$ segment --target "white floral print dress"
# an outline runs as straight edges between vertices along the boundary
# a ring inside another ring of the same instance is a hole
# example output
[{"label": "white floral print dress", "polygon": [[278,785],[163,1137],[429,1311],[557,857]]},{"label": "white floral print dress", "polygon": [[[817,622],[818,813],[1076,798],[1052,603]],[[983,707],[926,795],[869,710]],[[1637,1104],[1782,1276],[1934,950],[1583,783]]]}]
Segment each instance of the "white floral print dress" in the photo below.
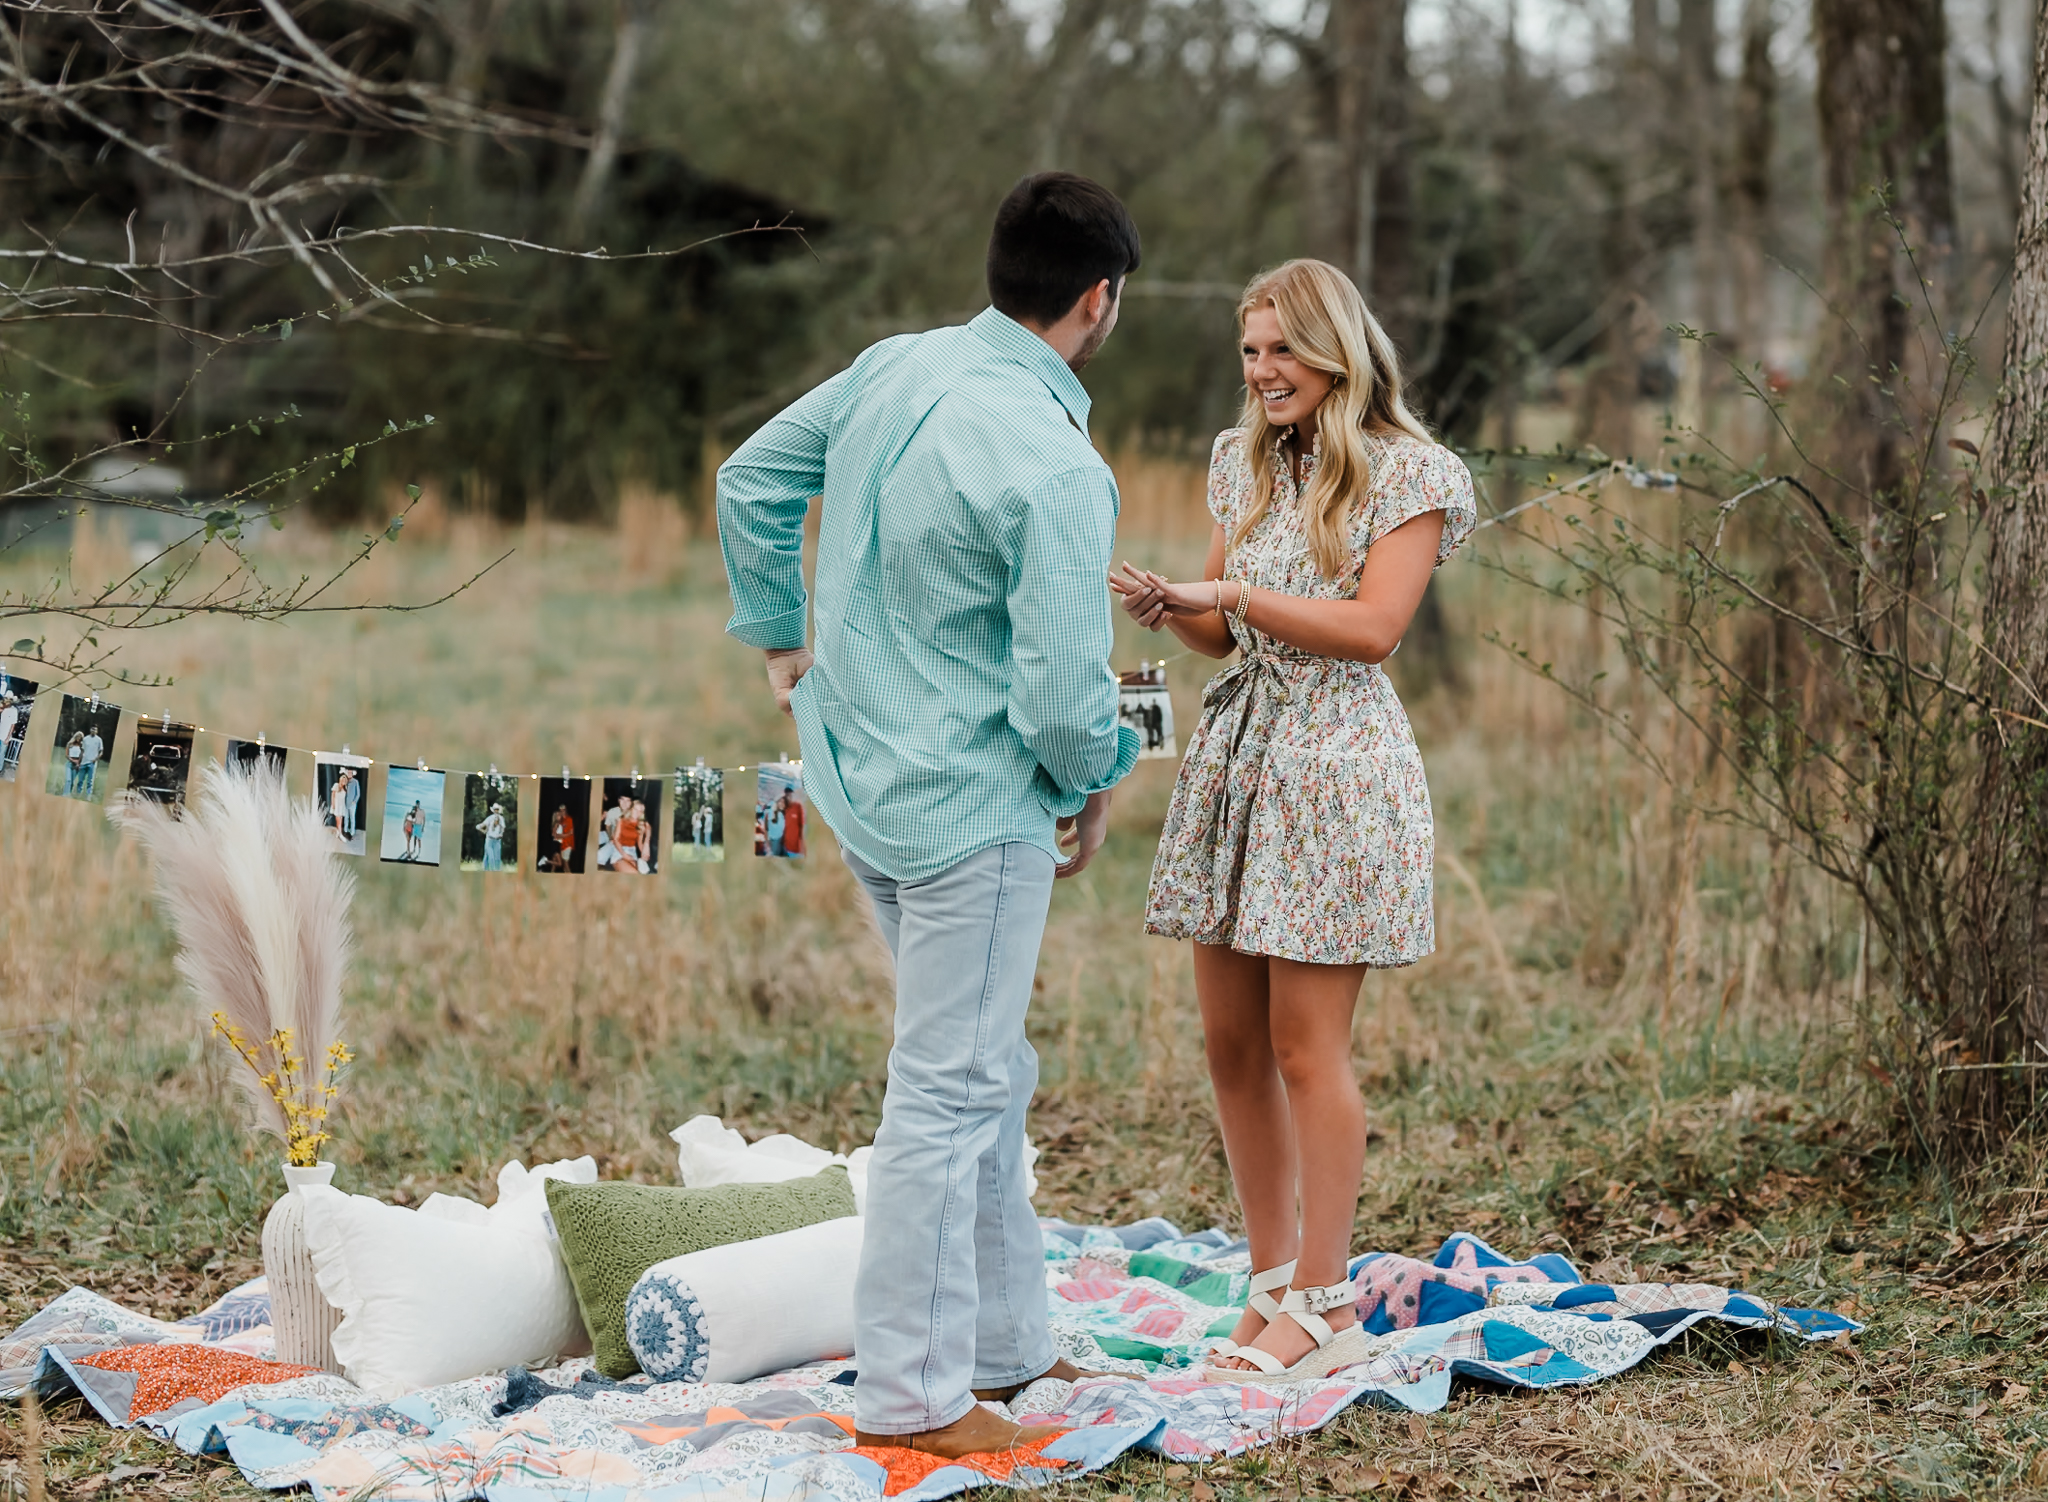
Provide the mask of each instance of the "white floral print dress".
[{"label": "white floral print dress", "polygon": [[[1410,964],[1433,952],[1433,820],[1423,766],[1405,710],[1380,666],[1311,655],[1245,627],[1239,635],[1243,656],[1211,679],[1180,770],[1151,880],[1145,927],[1152,933],[1305,962],[1389,967]],[[1311,554],[1299,503],[1317,459],[1311,452],[1299,487],[1285,462],[1276,463],[1275,491],[1267,514],[1226,560],[1225,575],[1262,589],[1330,601],[1354,597],[1371,543],[1412,518],[1438,509],[1446,513],[1438,565],[1470,534],[1477,521],[1471,475],[1448,448],[1402,436],[1368,439],[1370,491],[1352,512],[1348,566],[1337,580],[1323,579]],[[1251,502],[1251,469],[1244,430],[1233,428],[1215,440],[1207,489],[1211,512],[1228,537]]]}]

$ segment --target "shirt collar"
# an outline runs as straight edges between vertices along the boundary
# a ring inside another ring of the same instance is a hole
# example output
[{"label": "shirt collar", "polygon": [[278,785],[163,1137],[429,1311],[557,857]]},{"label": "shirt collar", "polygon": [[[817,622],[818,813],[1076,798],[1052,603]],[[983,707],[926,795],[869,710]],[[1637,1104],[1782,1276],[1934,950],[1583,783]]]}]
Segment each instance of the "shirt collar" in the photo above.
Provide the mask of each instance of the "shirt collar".
[{"label": "shirt collar", "polygon": [[967,326],[1001,355],[1025,367],[1046,385],[1085,437],[1092,400],[1074,372],[1042,337],[992,307],[978,314]]},{"label": "shirt collar", "polygon": [[1293,464],[1288,461],[1284,446],[1287,438],[1297,435],[1296,427],[1291,425],[1274,438],[1272,448],[1276,478],[1283,478],[1286,485],[1291,491],[1304,492],[1319,466],[1321,432],[1320,427],[1302,461],[1300,485],[1296,485]]}]

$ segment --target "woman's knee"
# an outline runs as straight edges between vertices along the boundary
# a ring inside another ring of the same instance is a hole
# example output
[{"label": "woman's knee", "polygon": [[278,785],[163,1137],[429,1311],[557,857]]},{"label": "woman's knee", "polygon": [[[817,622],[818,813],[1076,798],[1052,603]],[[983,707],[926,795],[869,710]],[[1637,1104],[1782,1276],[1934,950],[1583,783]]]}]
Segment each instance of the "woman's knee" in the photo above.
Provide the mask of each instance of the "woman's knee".
[{"label": "woman's knee", "polygon": [[1204,1050],[1212,1080],[1219,1089],[1272,1079],[1276,1066],[1270,1040],[1264,1028],[1237,1025],[1219,1026],[1212,1023],[1204,1027]]},{"label": "woman's knee", "polygon": [[1325,1047],[1312,1040],[1293,1038],[1274,1038],[1270,1045],[1273,1062],[1291,1095],[1310,1094],[1335,1090],[1356,1094],[1355,1074],[1347,1049]]}]

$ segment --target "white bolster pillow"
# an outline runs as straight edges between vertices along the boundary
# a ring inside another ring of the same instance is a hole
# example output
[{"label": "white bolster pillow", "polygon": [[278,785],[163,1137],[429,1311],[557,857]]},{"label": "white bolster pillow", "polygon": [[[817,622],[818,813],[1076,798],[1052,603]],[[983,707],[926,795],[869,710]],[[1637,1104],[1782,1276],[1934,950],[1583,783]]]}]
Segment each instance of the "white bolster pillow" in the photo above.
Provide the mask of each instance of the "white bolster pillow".
[{"label": "white bolster pillow", "polygon": [[854,1282],[861,1253],[863,1220],[848,1216],[752,1240],[691,1252],[656,1264],[641,1275],[626,1300],[625,1321],[628,1342],[643,1371],[659,1382],[736,1383],[805,1363],[851,1355],[854,1335]]}]

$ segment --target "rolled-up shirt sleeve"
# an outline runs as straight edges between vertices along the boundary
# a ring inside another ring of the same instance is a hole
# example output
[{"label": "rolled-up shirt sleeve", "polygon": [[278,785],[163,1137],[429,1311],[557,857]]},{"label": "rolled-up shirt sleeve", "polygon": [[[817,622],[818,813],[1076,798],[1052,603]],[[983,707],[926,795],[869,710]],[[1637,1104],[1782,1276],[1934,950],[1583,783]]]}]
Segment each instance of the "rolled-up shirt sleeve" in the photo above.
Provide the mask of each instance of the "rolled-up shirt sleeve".
[{"label": "rolled-up shirt sleeve", "polygon": [[752,646],[771,650],[805,646],[807,597],[802,574],[803,531],[810,501],[823,490],[829,436],[853,372],[849,369],[821,384],[761,428],[721,465],[717,477],[717,509],[721,549],[735,610],[725,630]]},{"label": "rolled-up shirt sleeve", "polygon": [[1112,609],[1106,583],[1114,541],[1116,492],[1106,470],[1074,470],[1049,479],[1019,498],[1001,543],[1011,572],[1008,598],[1013,666],[1007,720],[1039,763],[1046,805],[1059,817],[1077,813],[1089,794],[1110,788],[1132,769],[1140,749],[1137,735],[1118,721],[1118,685],[1108,662],[1113,643]]}]

